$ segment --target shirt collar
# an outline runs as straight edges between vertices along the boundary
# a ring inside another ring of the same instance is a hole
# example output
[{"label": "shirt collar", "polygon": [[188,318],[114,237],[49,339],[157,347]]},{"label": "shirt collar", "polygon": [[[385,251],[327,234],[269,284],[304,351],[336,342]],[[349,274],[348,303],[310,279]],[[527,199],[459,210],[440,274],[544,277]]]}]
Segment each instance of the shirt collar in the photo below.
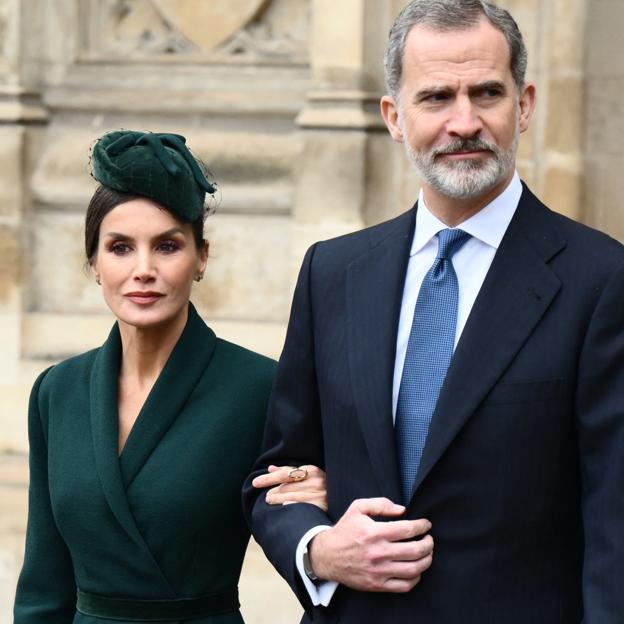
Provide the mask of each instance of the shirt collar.
[{"label": "shirt collar", "polygon": [[[516,210],[523,190],[517,170],[511,181],[500,195],[478,212],[458,226],[475,238],[492,247],[497,249]],[[429,211],[424,200],[422,188],[418,200],[418,208],[416,216],[416,226],[410,254],[412,256],[419,252],[438,232],[448,227]]]}]

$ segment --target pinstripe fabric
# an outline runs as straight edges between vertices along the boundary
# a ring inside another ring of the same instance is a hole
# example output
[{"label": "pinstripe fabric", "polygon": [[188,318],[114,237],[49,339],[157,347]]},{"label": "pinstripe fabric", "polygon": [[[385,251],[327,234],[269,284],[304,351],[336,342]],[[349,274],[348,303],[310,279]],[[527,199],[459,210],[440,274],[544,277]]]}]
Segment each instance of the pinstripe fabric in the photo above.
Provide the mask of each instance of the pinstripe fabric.
[{"label": "pinstripe fabric", "polygon": [[401,474],[402,493],[405,503],[409,501],[425,444],[431,419],[453,352],[457,318],[458,284],[452,261],[453,255],[471,236],[460,229],[446,229],[438,233],[438,254],[422,283],[416,303],[399,392],[395,428],[395,434]]}]

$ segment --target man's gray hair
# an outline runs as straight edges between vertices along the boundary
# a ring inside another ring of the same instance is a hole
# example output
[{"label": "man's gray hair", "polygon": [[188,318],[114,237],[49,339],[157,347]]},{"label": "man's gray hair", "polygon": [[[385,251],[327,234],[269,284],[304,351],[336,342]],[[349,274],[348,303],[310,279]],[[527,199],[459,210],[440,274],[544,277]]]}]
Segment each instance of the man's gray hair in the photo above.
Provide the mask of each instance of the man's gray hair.
[{"label": "man's gray hair", "polygon": [[509,12],[485,0],[412,0],[402,11],[396,19],[390,32],[390,36],[384,59],[385,78],[388,94],[398,99],[401,82],[405,43],[408,35],[414,26],[422,25],[435,30],[446,32],[457,30],[465,30],[475,26],[483,16],[505,36],[510,50],[510,68],[515,83],[520,90],[524,86],[527,63],[527,50],[521,33],[517,24]]}]

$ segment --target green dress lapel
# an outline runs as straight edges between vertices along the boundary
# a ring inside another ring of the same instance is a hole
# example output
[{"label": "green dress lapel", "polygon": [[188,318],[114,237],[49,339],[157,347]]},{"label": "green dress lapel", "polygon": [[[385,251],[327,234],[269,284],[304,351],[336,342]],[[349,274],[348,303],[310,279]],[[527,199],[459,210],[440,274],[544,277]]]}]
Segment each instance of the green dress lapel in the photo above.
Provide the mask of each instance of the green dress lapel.
[{"label": "green dress lapel", "polygon": [[189,304],[188,321],[182,334],[145,402],[130,433],[119,459],[122,483],[126,491],[160,441],[167,432],[184,406],[206,369],[213,354],[216,343],[216,337],[213,331],[205,325],[193,306]]},{"label": "green dress lapel", "polygon": [[90,377],[90,418],[96,468],[105,497],[118,522],[145,554],[160,578],[165,590],[174,594],[173,587],[161,570],[137,526],[127,499],[127,488],[175,419],[202,375],[212,356],[216,343],[216,336],[203,322],[192,305],[189,305],[189,316],[187,325],[145,403],[133,427],[120,457],[118,453],[118,381],[122,352],[121,340],[118,325],[114,325],[106,341],[96,356]]},{"label": "green dress lapel", "polygon": [[113,513],[120,525],[145,554],[160,578],[164,588],[173,593],[173,588],[160,569],[138,528],[129,506],[121,476],[118,454],[118,378],[121,360],[121,341],[118,325],[115,323],[106,341],[99,351],[95,359],[90,378],[90,410],[91,428],[96,468],[105,497]]}]

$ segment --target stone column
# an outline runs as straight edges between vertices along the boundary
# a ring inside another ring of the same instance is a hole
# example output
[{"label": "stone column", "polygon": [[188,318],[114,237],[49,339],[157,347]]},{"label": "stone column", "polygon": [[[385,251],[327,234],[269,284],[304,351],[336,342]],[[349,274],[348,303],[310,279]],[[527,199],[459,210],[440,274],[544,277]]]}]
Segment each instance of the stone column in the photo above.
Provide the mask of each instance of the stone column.
[{"label": "stone column", "polygon": [[621,61],[624,53],[624,42],[620,28],[624,22],[624,4],[619,0],[592,0],[591,9],[587,14],[586,80],[585,114],[584,121],[586,186],[584,190],[583,217],[590,225],[604,230],[624,242],[624,185],[622,147],[622,138],[624,134],[624,68]]},{"label": "stone column", "polygon": [[380,186],[376,181],[384,179],[386,139],[385,128],[379,112],[379,98],[383,91],[382,57],[388,31],[393,15],[393,3],[385,0],[314,0],[312,4],[311,87],[306,104],[298,117],[302,150],[297,175],[296,199],[294,208],[293,265],[298,268],[305,249],[314,241],[356,230],[374,220],[382,206],[378,205]]},{"label": "stone column", "polygon": [[586,0],[502,0],[499,4],[509,10],[517,21],[525,39],[529,54],[528,80],[537,85],[537,107],[530,129],[520,142],[518,163],[521,175],[544,202],[557,211],[577,219],[581,216],[583,140],[582,123],[583,114],[584,54],[584,24],[586,12]]},{"label": "stone column", "polygon": [[42,123],[46,121],[46,113],[41,105],[34,74],[30,70],[27,51],[23,44],[22,29],[34,15],[29,15],[30,5],[18,0],[6,0],[0,4],[0,38],[0,175],[0,289],[0,343],[4,349],[0,362],[0,390],[3,396],[0,418],[0,428],[3,432],[1,447],[25,450],[23,428],[17,428],[10,421],[18,411],[23,412],[23,394],[20,390],[21,330],[23,307],[23,285],[25,280],[24,249],[28,242],[24,220],[29,208],[27,181],[27,165],[29,157],[29,147]]},{"label": "stone column", "polygon": [[37,15],[30,15],[33,4],[18,0],[0,0],[0,343],[3,352],[0,361],[0,496],[0,622],[9,621],[17,575],[21,563],[24,536],[23,530],[26,513],[27,485],[26,429],[23,423],[26,417],[25,388],[33,379],[26,379],[21,364],[21,330],[24,306],[23,295],[27,269],[23,259],[28,240],[24,225],[29,208],[27,177],[30,149],[37,131],[46,120],[46,112],[42,107],[22,34],[26,25],[36,24]]}]

